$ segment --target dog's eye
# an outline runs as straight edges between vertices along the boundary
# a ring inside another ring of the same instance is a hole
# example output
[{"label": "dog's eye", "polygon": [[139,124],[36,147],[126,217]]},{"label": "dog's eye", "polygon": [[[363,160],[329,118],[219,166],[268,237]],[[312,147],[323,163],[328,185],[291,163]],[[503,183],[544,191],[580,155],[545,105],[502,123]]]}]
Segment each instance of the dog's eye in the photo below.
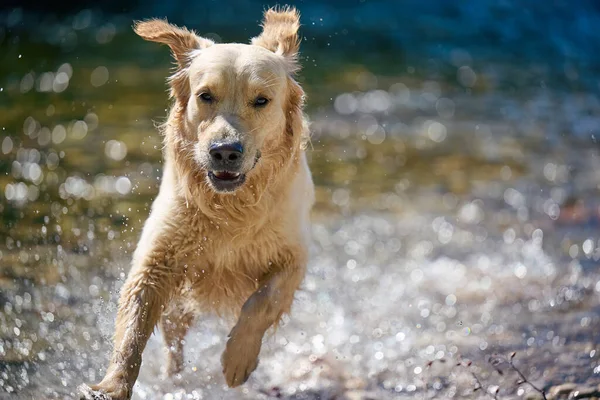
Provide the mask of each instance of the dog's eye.
[{"label": "dog's eye", "polygon": [[253,105],[256,107],[262,107],[266,105],[269,101],[267,98],[260,96],[254,100],[254,101]]},{"label": "dog's eye", "polygon": [[211,94],[206,92],[204,92],[199,95],[199,96],[201,100],[207,103],[211,103],[213,102],[213,98]]}]

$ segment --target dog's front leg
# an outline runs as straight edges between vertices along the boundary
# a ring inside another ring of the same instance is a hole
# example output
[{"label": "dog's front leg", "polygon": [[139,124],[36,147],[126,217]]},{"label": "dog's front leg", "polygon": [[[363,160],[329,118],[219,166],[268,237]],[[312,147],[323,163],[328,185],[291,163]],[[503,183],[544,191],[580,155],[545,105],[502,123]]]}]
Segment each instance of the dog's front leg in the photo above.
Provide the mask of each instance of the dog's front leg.
[{"label": "dog's front leg", "polygon": [[258,365],[258,355],[260,351],[263,336],[269,327],[276,323],[283,314],[289,311],[296,290],[299,286],[305,274],[305,266],[296,264],[284,268],[271,274],[249,298],[243,306],[238,320],[231,332],[222,357],[223,372],[225,376],[227,384],[231,387],[239,386],[245,382]]},{"label": "dog's front leg", "polygon": [[102,399],[107,397],[113,400],[125,400],[131,398],[132,388],[138,376],[142,358],[142,354],[147,341],[159,319],[162,311],[175,284],[174,280],[177,274],[163,265],[157,264],[144,263],[133,267],[122,289],[119,302],[114,340],[114,348],[111,360],[104,379],[97,385],[90,387],[95,393],[87,398]]}]

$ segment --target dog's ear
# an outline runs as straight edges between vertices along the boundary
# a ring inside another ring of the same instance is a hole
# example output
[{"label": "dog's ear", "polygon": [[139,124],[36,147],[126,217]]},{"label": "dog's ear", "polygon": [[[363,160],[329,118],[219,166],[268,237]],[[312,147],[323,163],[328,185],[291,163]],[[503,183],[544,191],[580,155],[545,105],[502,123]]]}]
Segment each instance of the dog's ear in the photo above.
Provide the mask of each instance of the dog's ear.
[{"label": "dog's ear", "polygon": [[143,39],[168,45],[177,64],[176,72],[170,77],[169,81],[171,88],[171,96],[179,100],[181,105],[185,106],[190,96],[190,92],[188,72],[187,68],[191,61],[191,56],[193,51],[203,49],[214,44],[211,40],[199,36],[194,32],[184,28],[180,28],[167,22],[168,21],[157,19],[154,19],[135,23],[134,30]]},{"label": "dog's ear", "polygon": [[300,24],[299,20],[300,16],[298,11],[294,8],[289,8],[279,9],[271,8],[265,12],[262,24],[263,30],[260,35],[252,39],[252,44],[263,47],[275,53],[283,56],[290,61],[290,66],[294,69],[298,68],[296,62],[298,54],[300,41],[298,35],[298,31]]},{"label": "dog's ear", "polygon": [[211,40],[198,36],[196,33],[185,28],[181,28],[171,24],[164,20],[156,19],[141,21],[134,23],[134,31],[141,37],[146,40],[165,44],[169,46],[173,56],[177,62],[180,68],[185,68],[189,63],[190,53],[194,50],[205,48],[214,44]]}]

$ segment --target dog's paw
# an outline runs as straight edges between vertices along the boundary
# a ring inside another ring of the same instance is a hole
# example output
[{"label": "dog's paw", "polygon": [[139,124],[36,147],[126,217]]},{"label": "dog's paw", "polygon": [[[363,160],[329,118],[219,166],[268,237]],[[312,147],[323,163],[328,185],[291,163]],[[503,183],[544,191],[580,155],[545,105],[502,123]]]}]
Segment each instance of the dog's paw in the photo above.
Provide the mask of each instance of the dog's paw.
[{"label": "dog's paw", "polygon": [[78,388],[81,394],[80,400],[130,400],[130,390],[126,387],[108,387],[108,385],[101,383],[101,384],[89,386],[84,384],[80,385]]},{"label": "dog's paw", "polygon": [[222,355],[221,361],[223,368],[223,373],[229,387],[236,387],[246,382],[250,375],[258,365],[258,357],[260,350],[262,337],[244,337],[242,332],[237,332],[234,328],[226,345],[226,348]]}]

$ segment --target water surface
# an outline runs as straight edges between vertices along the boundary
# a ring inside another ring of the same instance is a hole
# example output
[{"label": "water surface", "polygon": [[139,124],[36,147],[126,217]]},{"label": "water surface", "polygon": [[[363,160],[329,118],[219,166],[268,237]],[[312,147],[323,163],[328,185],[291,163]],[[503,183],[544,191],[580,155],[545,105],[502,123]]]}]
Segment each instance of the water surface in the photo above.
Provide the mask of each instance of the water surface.
[{"label": "water surface", "polygon": [[[393,36],[388,19],[366,36],[388,35],[360,57],[349,50],[369,47],[355,29],[367,30],[374,5],[365,5],[363,17],[347,27],[343,16],[356,9],[341,10],[337,20],[331,10],[307,4],[302,82],[307,92],[313,133],[309,156],[317,191],[309,271],[289,320],[264,343],[260,366],[243,389],[226,389],[219,362],[229,324],[204,315],[187,338],[186,369],[177,379],[162,378],[163,355],[159,332],[149,342],[134,399],[335,399],[484,398],[485,392],[476,388],[472,373],[490,390],[500,387],[499,398],[516,398],[532,391],[527,385],[515,385],[516,375],[501,364],[501,376],[489,362],[491,355],[516,353],[515,362],[532,382],[545,389],[568,381],[587,386],[599,385],[598,346],[600,179],[597,61],[587,51],[591,33],[582,22],[578,32],[556,28],[547,40],[544,29],[533,22],[527,46],[534,54],[511,53],[510,34],[491,21],[496,14],[477,14],[501,40],[461,35],[457,15],[426,8],[416,22],[406,18],[403,35]],[[166,49],[142,42],[128,30],[132,15],[112,15],[86,10],[69,17],[52,17],[7,10],[0,33],[0,200],[0,398],[75,399],[78,384],[100,380],[107,365],[118,291],[127,273],[130,257],[161,180],[161,142],[154,125],[164,120],[168,103],[165,83],[170,61]],[[516,12],[515,30],[527,32],[529,19]],[[544,18],[560,26],[560,8]],[[257,34],[241,28],[225,40]],[[599,17],[590,11],[579,19],[593,22]],[[345,29],[352,44],[341,45]],[[394,51],[403,42],[404,53]]]}]

